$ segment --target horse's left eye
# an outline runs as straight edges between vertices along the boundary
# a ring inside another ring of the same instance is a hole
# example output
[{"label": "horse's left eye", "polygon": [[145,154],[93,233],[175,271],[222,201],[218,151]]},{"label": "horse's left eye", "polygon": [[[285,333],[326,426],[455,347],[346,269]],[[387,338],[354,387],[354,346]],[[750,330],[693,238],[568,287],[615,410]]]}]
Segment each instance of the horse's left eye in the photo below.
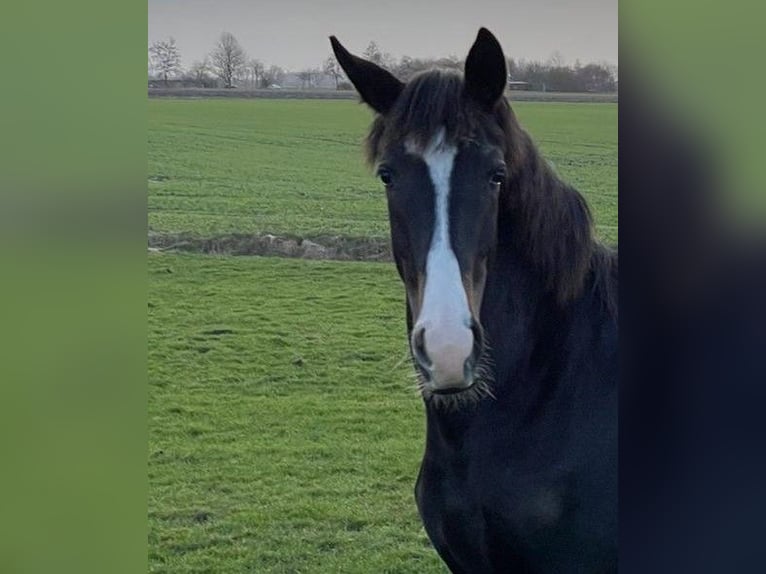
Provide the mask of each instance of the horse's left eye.
[{"label": "horse's left eye", "polygon": [[388,168],[381,167],[378,171],[378,176],[383,184],[387,187],[391,186],[393,182],[392,172]]},{"label": "horse's left eye", "polygon": [[505,169],[498,169],[493,172],[490,178],[490,183],[496,186],[500,186],[504,184],[506,180],[506,173]]}]

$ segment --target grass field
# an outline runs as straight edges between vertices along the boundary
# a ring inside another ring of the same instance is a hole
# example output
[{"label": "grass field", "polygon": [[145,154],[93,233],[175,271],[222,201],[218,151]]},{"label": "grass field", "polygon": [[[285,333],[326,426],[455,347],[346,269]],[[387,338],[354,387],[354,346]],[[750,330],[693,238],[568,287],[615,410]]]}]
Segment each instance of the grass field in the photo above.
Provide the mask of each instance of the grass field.
[{"label": "grass field", "polygon": [[403,572],[444,572],[420,525],[412,495],[422,450],[423,417],[420,402],[408,384],[401,291],[392,266],[383,263],[319,262],[273,258],[223,258],[199,255],[151,255],[149,261],[151,283],[149,325],[151,380],[149,470],[150,565],[154,572]]},{"label": "grass field", "polygon": [[[235,100],[150,100],[149,107],[149,225],[152,232],[189,232],[205,237],[234,232],[315,235],[388,236],[384,191],[363,163],[361,145],[372,116],[365,107],[351,101]],[[522,122],[563,177],[578,187],[587,197],[596,216],[598,234],[607,241],[616,242],[617,208],[617,104],[607,104],[518,102],[514,107]]]},{"label": "grass field", "polygon": [[[424,423],[421,403],[411,388],[406,353],[403,294],[392,264],[165,253],[149,255],[149,560],[151,572],[358,573],[446,573],[422,530],[414,502],[413,488],[422,453]],[[360,144],[370,117],[364,108],[348,101],[189,100],[149,100],[149,222],[152,233],[190,233],[205,238],[233,232],[384,237],[388,234],[383,193],[363,165]],[[603,239],[616,240],[616,106],[608,104],[528,104],[516,105],[518,114],[564,177],[577,184],[590,200]]]}]

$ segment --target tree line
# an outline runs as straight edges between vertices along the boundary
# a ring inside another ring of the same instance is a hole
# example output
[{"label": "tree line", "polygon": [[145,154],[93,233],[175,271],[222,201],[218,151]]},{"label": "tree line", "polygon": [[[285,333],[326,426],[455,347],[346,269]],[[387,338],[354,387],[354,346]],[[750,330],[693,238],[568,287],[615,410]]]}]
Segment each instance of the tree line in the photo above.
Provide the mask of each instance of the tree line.
[{"label": "tree line", "polygon": [[[250,58],[232,33],[223,32],[208,55],[203,60],[194,62],[187,68],[182,67],[180,52],[173,38],[154,42],[149,47],[149,71],[167,86],[171,80],[180,81],[184,84],[202,87],[235,87],[268,88],[281,85],[288,73],[282,68],[275,65],[266,66],[261,60]],[[583,65],[578,61],[571,65],[566,65],[560,54],[556,53],[545,62],[508,59],[509,79],[529,89],[543,91],[592,92],[613,92],[617,90],[617,68],[604,63],[590,63]],[[464,61],[454,56],[436,59],[415,58],[404,56],[398,60],[380,48],[373,40],[362,53],[364,57],[387,69],[404,81],[420,71],[435,67],[462,69]],[[319,66],[302,69],[296,75],[301,84],[301,88],[317,88],[325,78],[331,78],[336,89],[352,89],[334,57],[329,55]]]},{"label": "tree line", "polygon": [[149,71],[167,86],[170,80],[180,80],[185,84],[208,88],[217,87],[232,88],[242,84],[254,88],[266,88],[281,83],[286,73],[284,69],[275,65],[267,66],[260,60],[249,57],[234,35],[228,32],[223,32],[212,50],[201,61],[195,61],[187,68],[182,67],[180,52],[173,38],[153,42],[149,48]]}]

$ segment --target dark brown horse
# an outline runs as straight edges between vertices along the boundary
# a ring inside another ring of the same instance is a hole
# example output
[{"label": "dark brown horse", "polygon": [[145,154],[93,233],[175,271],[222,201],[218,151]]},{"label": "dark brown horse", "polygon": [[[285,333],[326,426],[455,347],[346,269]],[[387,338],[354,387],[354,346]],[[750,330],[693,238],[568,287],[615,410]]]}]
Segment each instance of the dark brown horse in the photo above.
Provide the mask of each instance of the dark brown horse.
[{"label": "dark brown horse", "polygon": [[464,74],[436,69],[419,74],[405,84],[375,64],[350,54],[333,36],[331,40],[336,57],[362,98],[377,114],[367,141],[367,153],[387,193],[394,259],[405,287],[407,327],[414,366],[418,373],[427,417],[426,449],[416,487],[417,503],[427,534],[452,572],[612,572],[617,566],[617,392],[616,255],[594,240],[591,216],[581,194],[557,177],[518,122],[504,94],[507,80],[505,57],[492,33],[482,28],[468,55]]}]

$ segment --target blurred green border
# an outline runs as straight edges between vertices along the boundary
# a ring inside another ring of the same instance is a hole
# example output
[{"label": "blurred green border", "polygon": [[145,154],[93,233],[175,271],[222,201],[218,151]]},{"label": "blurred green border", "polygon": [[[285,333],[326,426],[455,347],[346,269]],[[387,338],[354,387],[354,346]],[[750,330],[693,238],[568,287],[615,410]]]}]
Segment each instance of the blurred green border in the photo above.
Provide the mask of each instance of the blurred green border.
[{"label": "blurred green border", "polygon": [[0,112],[0,261],[0,314],[3,323],[0,359],[0,455],[3,461],[0,476],[3,516],[0,527],[0,573],[131,573],[147,571],[146,479],[146,77],[147,7],[144,2],[90,2],[43,2],[4,4],[0,18],[0,46],[5,54]]}]

